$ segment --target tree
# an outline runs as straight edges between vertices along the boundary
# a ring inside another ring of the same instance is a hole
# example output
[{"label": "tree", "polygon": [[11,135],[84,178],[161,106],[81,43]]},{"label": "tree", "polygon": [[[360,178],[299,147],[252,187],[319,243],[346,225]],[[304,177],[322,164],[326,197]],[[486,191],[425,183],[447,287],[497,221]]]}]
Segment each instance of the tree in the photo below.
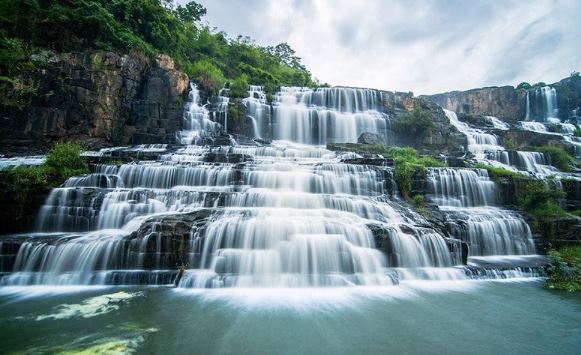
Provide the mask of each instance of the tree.
[{"label": "tree", "polygon": [[518,91],[518,89],[522,89],[527,90],[531,88],[531,85],[529,83],[525,82],[521,82],[516,88]]},{"label": "tree", "polygon": [[193,1],[188,3],[184,6],[178,5],[175,12],[180,20],[186,23],[189,22],[196,22],[200,20],[207,12],[206,8],[200,4]]}]

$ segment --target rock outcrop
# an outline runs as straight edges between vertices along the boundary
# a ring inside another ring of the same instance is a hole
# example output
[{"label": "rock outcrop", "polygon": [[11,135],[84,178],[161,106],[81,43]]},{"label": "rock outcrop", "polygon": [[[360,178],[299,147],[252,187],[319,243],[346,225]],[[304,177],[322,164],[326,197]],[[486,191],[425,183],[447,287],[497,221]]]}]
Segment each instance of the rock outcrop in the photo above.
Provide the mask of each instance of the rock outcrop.
[{"label": "rock outcrop", "polygon": [[10,152],[42,150],[55,140],[81,140],[91,148],[115,145],[171,142],[182,125],[183,101],[188,88],[188,76],[176,69],[170,57],[162,55],[155,61],[145,58],[108,52],[83,52],[56,55],[54,60],[46,63],[44,69],[33,71],[26,75],[38,86],[29,106],[21,108],[13,106],[0,106],[0,150]]},{"label": "rock outcrop", "polygon": [[505,86],[501,87],[491,87],[468,90],[469,91],[455,91],[428,96],[426,98],[446,109],[454,111],[458,114],[475,115],[488,115],[502,118],[509,121],[523,120],[525,116],[526,106],[526,90],[518,90],[511,86]]}]

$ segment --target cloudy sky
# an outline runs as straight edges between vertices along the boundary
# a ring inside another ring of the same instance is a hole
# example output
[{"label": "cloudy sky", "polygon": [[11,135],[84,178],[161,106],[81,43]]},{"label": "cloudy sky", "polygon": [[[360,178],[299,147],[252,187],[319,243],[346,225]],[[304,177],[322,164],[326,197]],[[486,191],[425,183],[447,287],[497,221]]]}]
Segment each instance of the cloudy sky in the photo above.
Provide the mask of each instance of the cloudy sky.
[{"label": "cloudy sky", "polygon": [[293,47],[316,78],[334,85],[345,85],[405,91],[424,94],[494,85],[516,85],[520,82],[553,82],[567,76],[574,70],[581,71],[581,1],[567,0],[361,0],[197,0],[207,8],[206,21],[234,37],[239,34],[252,36],[258,44],[265,45],[287,42]]}]

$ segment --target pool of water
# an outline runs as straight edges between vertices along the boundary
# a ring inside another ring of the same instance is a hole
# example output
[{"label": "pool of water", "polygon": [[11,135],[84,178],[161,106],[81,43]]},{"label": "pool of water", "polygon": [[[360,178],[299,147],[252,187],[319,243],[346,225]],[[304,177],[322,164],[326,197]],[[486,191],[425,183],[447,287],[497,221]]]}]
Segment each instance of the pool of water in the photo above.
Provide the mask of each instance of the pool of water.
[{"label": "pool of water", "polygon": [[365,288],[184,290],[168,288],[86,288],[8,287],[0,288],[0,348],[2,353],[124,353],[153,354],[517,354],[578,354],[581,347],[581,295],[553,292],[542,289],[542,280],[524,281],[450,281],[406,282],[398,286]]}]

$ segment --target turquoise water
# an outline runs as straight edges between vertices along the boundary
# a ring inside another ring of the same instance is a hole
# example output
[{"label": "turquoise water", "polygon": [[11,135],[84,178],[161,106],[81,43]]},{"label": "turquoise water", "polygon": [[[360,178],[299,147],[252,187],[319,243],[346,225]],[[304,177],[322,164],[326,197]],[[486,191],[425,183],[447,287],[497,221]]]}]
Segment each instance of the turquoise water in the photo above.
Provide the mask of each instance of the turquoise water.
[{"label": "turquoise water", "polygon": [[491,281],[431,281],[390,287],[341,289],[255,289],[183,290],[164,288],[55,288],[40,287],[0,288],[0,348],[2,353],[54,353],[72,351],[101,351],[144,354],[506,354],[578,354],[581,347],[581,295],[552,292],[543,289],[540,281],[507,282]]}]

